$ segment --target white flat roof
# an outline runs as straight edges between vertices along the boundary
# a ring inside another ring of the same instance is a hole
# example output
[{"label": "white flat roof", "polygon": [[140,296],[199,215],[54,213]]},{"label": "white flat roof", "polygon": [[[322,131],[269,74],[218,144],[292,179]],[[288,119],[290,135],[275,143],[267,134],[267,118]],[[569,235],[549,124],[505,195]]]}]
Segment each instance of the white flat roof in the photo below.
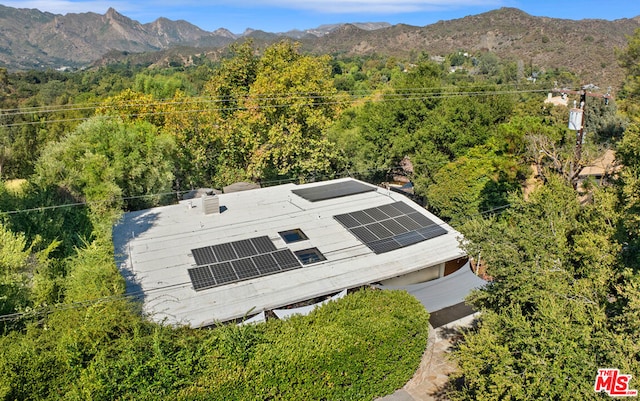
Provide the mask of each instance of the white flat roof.
[{"label": "white flat roof", "polygon": [[[127,281],[127,293],[142,295],[144,311],[154,320],[200,327],[279,307],[405,274],[464,256],[464,252],[458,247],[460,234],[442,221],[401,194],[378,188],[374,191],[313,202],[294,194],[291,190],[325,185],[328,181],[301,185],[289,184],[234,193],[218,195],[222,214],[204,215],[200,200],[186,201],[173,205],[127,213],[113,230],[116,261]],[[198,291],[193,288],[187,269],[197,266],[190,250],[212,245],[256,237],[267,235],[278,249],[288,248],[293,251],[316,247],[327,259],[296,269]],[[407,204],[447,230],[446,234],[396,250],[379,254],[373,252],[338,222],[332,216],[399,202]],[[309,239],[287,245],[278,232],[300,228]],[[348,178],[330,181],[332,183],[352,180]]]}]

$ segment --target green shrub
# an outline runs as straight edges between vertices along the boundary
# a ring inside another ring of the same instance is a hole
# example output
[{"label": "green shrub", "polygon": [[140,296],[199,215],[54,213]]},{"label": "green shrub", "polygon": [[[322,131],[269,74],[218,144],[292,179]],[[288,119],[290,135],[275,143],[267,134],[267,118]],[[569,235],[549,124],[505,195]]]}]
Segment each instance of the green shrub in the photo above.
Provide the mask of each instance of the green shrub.
[{"label": "green shrub", "polygon": [[428,314],[416,299],[404,292],[363,290],[317,309],[308,316],[297,316],[285,321],[272,320],[264,324],[243,326],[228,325],[209,330],[194,330],[186,327],[176,328],[144,321],[129,302],[121,300],[56,311],[38,324],[30,325],[22,332],[14,332],[0,338],[0,399],[176,400],[368,400],[388,394],[404,385],[415,372],[425,348],[428,334]]},{"label": "green shrub", "polygon": [[261,400],[367,400],[388,394],[404,385],[415,372],[425,348],[428,334],[428,314],[416,299],[404,292],[364,290],[354,293],[337,302],[332,302],[316,310],[308,316],[296,316],[286,321],[272,321],[268,323],[248,362],[243,366],[231,356],[221,356],[227,366],[225,373],[220,370],[220,359],[215,359],[209,373],[202,376],[197,384],[183,393],[188,399]]}]

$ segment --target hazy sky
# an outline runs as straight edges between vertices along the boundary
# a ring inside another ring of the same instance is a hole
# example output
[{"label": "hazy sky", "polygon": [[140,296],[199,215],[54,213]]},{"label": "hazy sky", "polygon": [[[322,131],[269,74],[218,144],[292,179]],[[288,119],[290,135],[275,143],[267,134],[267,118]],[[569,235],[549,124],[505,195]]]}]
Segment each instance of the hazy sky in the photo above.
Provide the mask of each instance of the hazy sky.
[{"label": "hazy sky", "polygon": [[324,24],[348,22],[388,22],[392,24],[402,23],[418,26],[423,26],[442,20],[453,19],[484,12],[501,7],[515,7],[535,16],[544,16],[568,19],[598,18],[611,20],[622,18],[632,18],[640,15],[640,0],[588,0],[578,1],[556,0],[342,0],[10,0],[0,0],[1,5],[18,8],[33,8],[57,14],[92,12],[104,14],[110,6],[125,16],[143,23],[151,22],[159,17],[165,17],[174,20],[185,20],[205,30],[210,31],[223,27],[235,33],[241,33],[247,28],[258,29],[270,32],[282,32],[294,29],[309,29]]}]

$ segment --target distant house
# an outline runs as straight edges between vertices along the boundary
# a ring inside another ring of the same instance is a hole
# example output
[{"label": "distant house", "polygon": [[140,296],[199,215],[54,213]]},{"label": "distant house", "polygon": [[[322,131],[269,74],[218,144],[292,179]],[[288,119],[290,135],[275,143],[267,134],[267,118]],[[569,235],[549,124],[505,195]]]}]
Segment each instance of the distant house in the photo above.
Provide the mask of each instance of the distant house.
[{"label": "distant house", "polygon": [[[155,321],[201,327],[295,304],[303,301],[340,293],[344,290],[370,284],[401,286],[437,279],[459,270],[470,273],[466,256],[459,246],[460,233],[401,194],[351,179],[341,179],[301,185],[290,184],[203,197],[182,201],[178,204],[127,213],[113,231],[117,263],[127,281],[127,291],[142,298],[144,311]],[[451,305],[445,300],[437,305]]]},{"label": "distant house", "polygon": [[547,99],[545,99],[544,103],[556,105],[554,106],[568,106],[568,97],[564,93],[559,96],[552,96],[552,93],[548,93],[548,95]]}]

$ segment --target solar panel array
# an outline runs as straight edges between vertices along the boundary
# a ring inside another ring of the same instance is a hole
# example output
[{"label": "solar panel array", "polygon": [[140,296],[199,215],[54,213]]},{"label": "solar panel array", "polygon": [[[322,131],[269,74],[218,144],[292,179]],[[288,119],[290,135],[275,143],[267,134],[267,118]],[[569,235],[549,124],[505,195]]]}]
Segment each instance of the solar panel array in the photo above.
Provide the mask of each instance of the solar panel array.
[{"label": "solar panel array", "polygon": [[188,270],[194,289],[198,291],[222,285],[295,269],[302,267],[301,263],[289,249],[277,249],[267,235],[253,238],[208,246],[191,250],[197,266]]},{"label": "solar panel array", "polygon": [[377,191],[376,187],[356,181],[343,181],[329,184],[311,187],[300,189],[292,190],[293,193],[300,196],[309,201],[314,202],[324,200],[337,198],[366,192]]},{"label": "solar panel array", "polygon": [[339,222],[364,244],[372,250],[375,254],[379,254],[395,250],[421,242],[447,233],[447,231],[424,215],[403,202],[395,202],[395,203],[344,214],[333,216]]}]

